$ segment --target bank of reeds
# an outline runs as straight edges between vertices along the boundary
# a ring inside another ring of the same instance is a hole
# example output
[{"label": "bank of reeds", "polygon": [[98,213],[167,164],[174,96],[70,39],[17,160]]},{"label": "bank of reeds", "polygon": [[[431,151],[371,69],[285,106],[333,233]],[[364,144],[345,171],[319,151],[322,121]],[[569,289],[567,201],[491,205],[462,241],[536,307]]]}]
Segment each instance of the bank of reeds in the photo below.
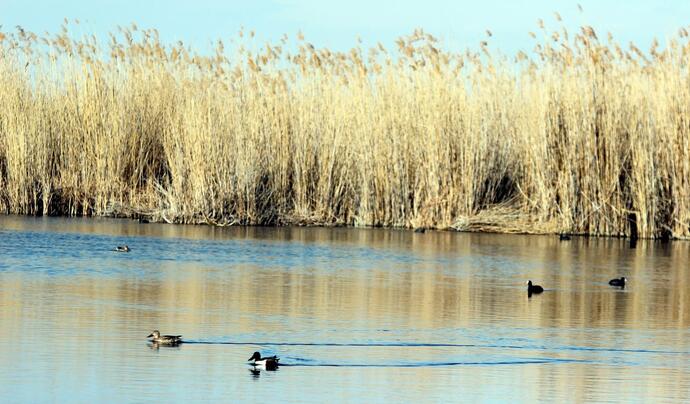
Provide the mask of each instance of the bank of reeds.
[{"label": "bank of reeds", "polygon": [[182,44],[162,44],[155,30],[140,30],[135,25],[121,30],[104,47],[94,38],[76,38],[65,29],[58,34],[41,37],[23,30],[0,33],[0,209],[8,213],[39,215],[117,215],[180,223],[243,224],[311,224],[449,228],[461,230],[528,232],[569,232],[596,235],[630,235],[635,227],[641,237],[690,237],[690,43],[685,29],[667,43],[644,51],[599,37],[590,26],[571,36],[563,29],[536,33],[534,52],[509,57],[498,54],[485,41],[474,51],[455,53],[443,50],[432,36],[420,31],[399,40],[396,49],[356,47],[345,53],[316,48],[301,38],[247,50],[236,46],[229,52],[220,41],[214,54],[202,56]]}]

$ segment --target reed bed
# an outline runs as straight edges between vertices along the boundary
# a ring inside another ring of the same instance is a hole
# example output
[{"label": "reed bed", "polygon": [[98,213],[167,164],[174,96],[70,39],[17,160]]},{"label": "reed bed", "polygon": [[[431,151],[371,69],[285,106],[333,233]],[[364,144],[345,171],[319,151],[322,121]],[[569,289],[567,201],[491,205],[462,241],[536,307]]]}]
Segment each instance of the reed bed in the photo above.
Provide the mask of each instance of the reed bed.
[{"label": "reed bed", "polygon": [[219,40],[215,52],[198,53],[181,43],[163,44],[155,30],[140,30],[134,25],[121,29],[105,43],[93,37],[74,37],[67,22],[60,33],[40,36],[22,29],[0,33],[0,209],[7,213],[35,215],[97,215],[145,218],[156,221],[226,225],[350,225],[538,233],[565,232],[593,235],[688,238],[690,234],[690,42],[683,28],[676,38],[643,52],[634,45],[621,46],[612,38],[600,39],[590,26],[570,35],[564,28],[538,31],[533,52],[507,56],[492,50],[489,37],[474,50],[460,53],[444,50],[434,37],[420,30],[398,41],[395,49],[356,47],[345,53],[315,47],[301,37],[260,46],[243,33],[228,46]]}]

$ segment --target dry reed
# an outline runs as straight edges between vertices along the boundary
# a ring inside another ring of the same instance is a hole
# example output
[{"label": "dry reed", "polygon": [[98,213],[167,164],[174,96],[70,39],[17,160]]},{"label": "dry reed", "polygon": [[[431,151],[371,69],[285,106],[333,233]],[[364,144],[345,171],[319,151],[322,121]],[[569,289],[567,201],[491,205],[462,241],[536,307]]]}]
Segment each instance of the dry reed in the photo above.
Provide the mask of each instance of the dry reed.
[{"label": "dry reed", "polygon": [[66,23],[61,33],[40,37],[19,27],[15,32],[0,32],[0,208],[8,213],[39,215],[114,215],[180,223],[241,224],[304,224],[441,228],[445,229],[524,232],[568,232],[595,235],[629,235],[636,229],[641,237],[690,237],[690,81],[688,67],[690,44],[685,29],[662,48],[657,43],[647,52],[599,38],[590,26],[573,36],[563,29],[543,34],[533,53],[508,58],[491,50],[488,36],[476,52],[453,53],[440,48],[435,38],[419,30],[397,42],[397,49],[357,47],[346,53],[316,48],[302,39],[286,40],[251,51],[239,46],[230,54],[219,40],[215,54],[202,55],[181,44],[163,45],[156,31],[124,27],[104,47],[95,37],[73,39]]}]

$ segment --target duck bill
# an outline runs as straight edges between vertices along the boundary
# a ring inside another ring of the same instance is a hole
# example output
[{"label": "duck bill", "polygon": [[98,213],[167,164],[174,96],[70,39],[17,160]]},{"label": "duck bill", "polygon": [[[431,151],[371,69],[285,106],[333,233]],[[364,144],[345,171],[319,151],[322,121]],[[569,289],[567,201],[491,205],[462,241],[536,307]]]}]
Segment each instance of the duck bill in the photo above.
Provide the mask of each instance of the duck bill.
[{"label": "duck bill", "polygon": [[151,334],[146,337],[148,338],[152,338],[153,336],[153,334]]}]

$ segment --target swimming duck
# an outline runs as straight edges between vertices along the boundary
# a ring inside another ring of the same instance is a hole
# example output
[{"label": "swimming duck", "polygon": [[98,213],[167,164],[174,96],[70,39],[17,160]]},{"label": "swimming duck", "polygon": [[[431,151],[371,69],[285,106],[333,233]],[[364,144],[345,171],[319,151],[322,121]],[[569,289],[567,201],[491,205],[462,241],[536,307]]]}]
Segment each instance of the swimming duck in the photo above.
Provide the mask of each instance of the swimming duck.
[{"label": "swimming duck", "polygon": [[146,337],[151,338],[153,343],[161,344],[172,345],[178,344],[183,342],[181,339],[181,335],[161,335],[158,330],[154,330],[151,334]]},{"label": "swimming duck", "polygon": [[253,366],[265,368],[267,370],[275,370],[278,368],[279,360],[278,356],[266,357],[261,357],[260,352],[255,352],[247,361],[253,361]]},{"label": "swimming duck", "polygon": [[528,280],[527,284],[528,288],[528,297],[531,297],[532,294],[539,294],[543,292],[544,290],[542,286],[538,285],[533,285],[531,280]]},{"label": "swimming duck", "polygon": [[126,245],[122,246],[117,246],[115,249],[116,252],[129,252],[132,250]]},{"label": "swimming duck", "polygon": [[571,236],[567,234],[563,233],[562,232],[559,236],[559,240],[562,241],[567,241],[571,240]]},{"label": "swimming duck", "polygon": [[627,280],[625,277],[620,277],[622,278],[616,278],[612,279],[609,281],[609,285],[617,287],[624,288]]}]

